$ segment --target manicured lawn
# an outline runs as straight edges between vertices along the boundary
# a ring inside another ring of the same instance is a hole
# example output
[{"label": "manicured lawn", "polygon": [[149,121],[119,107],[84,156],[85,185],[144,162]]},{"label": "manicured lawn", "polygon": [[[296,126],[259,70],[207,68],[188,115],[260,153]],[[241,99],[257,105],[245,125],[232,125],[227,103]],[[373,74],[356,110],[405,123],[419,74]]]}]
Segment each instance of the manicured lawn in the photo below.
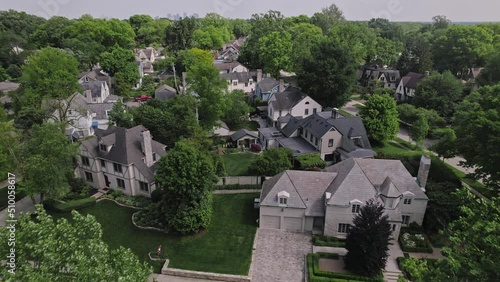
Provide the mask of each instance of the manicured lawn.
[{"label": "manicured lawn", "polygon": [[353,117],[353,115],[342,109],[339,109],[339,113],[345,117]]},{"label": "manicured lawn", "polygon": [[249,168],[250,164],[259,157],[257,154],[249,153],[239,153],[237,154],[231,154],[223,155],[222,157],[225,167],[228,176],[250,176]]},{"label": "manicured lawn", "polygon": [[[211,225],[202,233],[191,236],[178,236],[170,235],[159,232],[138,229],[131,223],[131,217],[135,210],[119,206],[109,201],[101,201],[95,206],[80,210],[81,214],[93,214],[101,224],[103,231],[103,239],[114,249],[123,246],[129,248],[142,260],[147,261],[154,267],[154,271],[159,273],[163,264],[158,262],[151,262],[148,258],[148,252],[156,250],[160,244],[170,260],[169,267],[200,271],[244,275],[248,274],[251,259],[252,247],[257,226],[258,210],[253,209],[253,200],[259,194],[240,194],[238,195],[215,195],[213,206],[214,211]],[[51,214],[55,217],[71,217],[67,214]]]}]

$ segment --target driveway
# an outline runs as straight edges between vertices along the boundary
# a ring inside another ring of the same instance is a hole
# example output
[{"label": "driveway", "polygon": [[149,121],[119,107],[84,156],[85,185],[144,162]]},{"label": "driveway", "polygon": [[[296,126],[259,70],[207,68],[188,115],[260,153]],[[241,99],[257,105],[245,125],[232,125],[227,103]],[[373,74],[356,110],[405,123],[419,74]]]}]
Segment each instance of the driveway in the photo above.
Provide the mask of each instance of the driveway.
[{"label": "driveway", "polygon": [[256,248],[253,259],[251,273],[252,281],[261,282],[299,282],[304,281],[305,254],[312,252],[311,235],[307,234],[286,232],[278,230],[262,229],[257,229]]}]

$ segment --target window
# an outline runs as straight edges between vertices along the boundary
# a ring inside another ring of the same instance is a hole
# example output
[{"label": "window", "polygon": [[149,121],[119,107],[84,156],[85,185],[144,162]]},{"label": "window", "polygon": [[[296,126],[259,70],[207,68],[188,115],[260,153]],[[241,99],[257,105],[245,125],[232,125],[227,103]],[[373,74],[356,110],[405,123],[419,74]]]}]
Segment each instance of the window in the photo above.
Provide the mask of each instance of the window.
[{"label": "window", "polygon": [[305,133],[305,137],[307,140],[308,136],[308,131],[306,129]]},{"label": "window", "polygon": [[139,182],[139,187],[141,191],[149,192],[149,187],[148,183],[140,181]]},{"label": "window", "polygon": [[238,81],[233,81],[233,86],[237,86],[238,85]]},{"label": "window", "polygon": [[341,233],[347,233],[350,228],[350,225],[348,224],[342,224],[342,223],[338,225],[338,232]]},{"label": "window", "polygon": [[153,152],[152,154],[153,162],[155,162],[157,160],[156,153]]},{"label": "window", "polygon": [[409,225],[410,221],[410,216],[406,215],[403,215],[402,217],[403,221],[403,225]]},{"label": "window", "polygon": [[104,168],[106,167],[106,163],[105,160],[100,160],[101,163],[101,167]]},{"label": "window", "polygon": [[82,156],[81,157],[82,161],[82,165],[85,166],[89,167],[90,166],[90,162],[88,157]]},{"label": "window", "polygon": [[313,142],[313,137],[314,137],[311,133],[310,138],[310,142]]},{"label": "window", "polygon": [[117,178],[116,181],[117,179],[117,187],[122,188],[120,189],[125,189],[125,181],[122,179]]},{"label": "window", "polygon": [[248,87],[248,83],[245,83],[245,87]]},{"label": "window", "polygon": [[395,231],[396,229],[396,224],[393,224],[392,227],[392,231]]},{"label": "window", "polygon": [[100,144],[99,147],[101,151],[107,151],[107,146],[104,144]]},{"label": "window", "polygon": [[305,104],[308,105],[311,103],[307,101]]},{"label": "window", "polygon": [[305,114],[306,116],[309,115],[309,109],[305,109]]},{"label": "window", "polygon": [[85,172],[85,177],[88,182],[93,182],[93,177],[92,173],[88,172]]},{"label": "window", "polygon": [[122,170],[122,166],[119,164],[115,163],[113,164],[114,168],[114,171],[120,173],[124,172]]},{"label": "window", "polygon": [[251,86],[253,84],[253,80],[250,80],[249,83]]},{"label": "window", "polygon": [[317,112],[317,108],[313,108],[313,114],[316,114]]},{"label": "window", "polygon": [[280,198],[279,199],[279,204],[282,205],[287,205],[287,198],[282,197]]},{"label": "window", "polygon": [[328,147],[333,147],[334,141],[334,139],[329,139],[328,143]]},{"label": "window", "polygon": [[407,205],[411,205],[412,199],[410,198],[405,198],[404,200],[404,204]]},{"label": "window", "polygon": [[318,139],[319,138],[315,137],[315,145],[318,146]]},{"label": "window", "polygon": [[356,214],[360,213],[360,208],[362,207],[358,204],[354,204],[353,206],[352,204],[352,213],[356,213]]}]

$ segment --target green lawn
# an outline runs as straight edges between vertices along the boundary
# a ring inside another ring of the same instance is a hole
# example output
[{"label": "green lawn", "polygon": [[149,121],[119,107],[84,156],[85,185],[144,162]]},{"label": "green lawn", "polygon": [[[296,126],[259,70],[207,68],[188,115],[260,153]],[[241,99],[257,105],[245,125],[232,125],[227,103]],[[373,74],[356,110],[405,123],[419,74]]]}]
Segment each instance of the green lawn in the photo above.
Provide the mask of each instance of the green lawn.
[{"label": "green lawn", "polygon": [[353,117],[353,115],[342,109],[341,110],[340,108],[339,113],[345,117]]},{"label": "green lawn", "polygon": [[228,176],[250,176],[249,168],[250,164],[259,157],[257,154],[249,153],[240,153],[236,154],[228,154],[222,156],[226,171]]},{"label": "green lawn", "polygon": [[[129,248],[142,260],[147,261],[154,267],[154,271],[159,273],[163,264],[158,262],[150,262],[148,258],[148,252],[156,250],[160,244],[170,260],[169,267],[200,271],[242,275],[247,275],[249,270],[253,243],[257,226],[258,210],[253,209],[253,200],[259,194],[240,194],[238,195],[214,195],[213,212],[212,222],[205,232],[192,236],[180,236],[168,235],[160,232],[137,229],[131,222],[131,217],[135,210],[119,206],[109,201],[101,201],[95,206],[80,210],[81,213],[94,215],[103,228],[103,239],[114,249],[123,246]],[[68,214],[51,214],[55,217],[69,217]]]}]

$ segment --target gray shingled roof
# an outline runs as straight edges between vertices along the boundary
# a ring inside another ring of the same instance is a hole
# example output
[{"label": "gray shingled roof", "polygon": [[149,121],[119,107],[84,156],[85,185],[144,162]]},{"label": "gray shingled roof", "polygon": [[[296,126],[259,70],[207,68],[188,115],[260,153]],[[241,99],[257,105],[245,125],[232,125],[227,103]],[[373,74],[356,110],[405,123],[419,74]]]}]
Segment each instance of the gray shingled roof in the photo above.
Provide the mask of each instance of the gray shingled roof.
[{"label": "gray shingled roof", "polygon": [[242,65],[238,62],[220,62],[214,61],[214,66],[220,71],[225,71],[230,70],[236,67]]},{"label": "gray shingled roof", "polygon": [[396,198],[403,194],[398,190],[398,189],[393,183],[390,178],[391,177],[386,177],[386,178],[380,187],[380,194],[381,194],[389,198]]},{"label": "gray shingled roof", "polygon": [[287,205],[288,208],[296,208],[305,209],[306,216],[324,216],[325,211],[324,208],[323,196],[326,189],[336,176],[335,173],[314,172],[300,171],[294,171],[288,170],[264,182],[261,197],[261,206],[279,206],[277,196],[279,192],[284,191],[290,194]]},{"label": "gray shingled roof", "polygon": [[93,98],[100,97],[101,95],[101,90],[106,82],[102,81],[87,81],[89,82],[85,82],[81,83],[81,86],[84,91],[90,90]]},{"label": "gray shingled roof", "polygon": [[289,87],[283,92],[278,93],[274,94],[275,100],[271,102],[273,105],[274,110],[290,110],[291,108],[297,104],[302,100],[307,97],[307,95],[297,88],[293,87]]},{"label": "gray shingled roof", "polygon": [[289,137],[299,128],[299,127],[303,125],[303,124],[306,120],[301,117],[292,117],[284,128],[283,127],[281,131],[284,136]]},{"label": "gray shingled roof", "polygon": [[249,83],[249,80],[252,79],[254,83],[255,81],[256,83],[257,73],[255,72],[244,72],[240,73],[236,72],[231,72],[233,73],[225,73],[220,75],[222,79],[233,81],[233,80],[237,80],[240,83]]},{"label": "gray shingled roof", "polygon": [[165,100],[173,98],[177,95],[177,93],[176,89],[165,84],[155,90],[155,98],[161,100]]},{"label": "gray shingled roof", "polygon": [[266,128],[258,128],[258,132],[263,135],[266,139],[270,140],[277,139],[277,138],[282,137],[282,135],[278,136],[273,136],[273,133],[280,133],[280,132],[277,128],[273,127],[268,127]]},{"label": "gray shingled roof", "polygon": [[294,156],[310,153],[317,152],[316,148],[309,143],[307,141],[300,137],[294,137],[290,138],[281,138],[277,139],[278,143],[284,147],[288,148],[292,150]]},{"label": "gray shingled roof", "polygon": [[411,72],[402,78],[403,84],[403,86],[412,89],[416,89],[418,83],[423,79],[424,79],[425,75],[417,73]]},{"label": "gray shingled roof", "polygon": [[[96,129],[96,136],[87,140],[82,141],[82,144],[91,154],[93,156],[113,162],[125,165],[134,164],[138,169],[146,178],[150,182],[154,182],[154,166],[148,167],[142,160],[144,157],[141,146],[141,132],[147,129],[144,126],[140,125],[129,129],[111,126],[106,131]],[[167,155],[166,154],[165,148],[166,146],[156,141],[152,140],[152,148],[155,153],[161,156]],[[107,146],[112,145],[111,151],[107,152],[100,151],[98,146],[101,139]]]},{"label": "gray shingled roof", "polygon": [[259,82],[258,85],[262,93],[269,93],[275,88],[279,86],[279,81],[278,81],[273,78],[265,78]]},{"label": "gray shingled roof", "polygon": [[250,136],[254,138],[258,138],[258,136],[254,133],[245,129],[240,129],[240,130],[236,132],[232,135],[231,134],[231,139],[233,142],[237,141],[246,136]]},{"label": "gray shingled roof", "polygon": [[16,83],[8,81],[2,81],[4,82],[0,82],[0,92],[9,93],[7,92],[13,91],[18,89],[20,85],[19,83]]},{"label": "gray shingled roof", "polygon": [[106,112],[108,112],[112,110],[114,103],[98,103],[92,104],[88,104],[88,106],[92,112],[96,114],[96,119],[108,119],[108,116]]}]

